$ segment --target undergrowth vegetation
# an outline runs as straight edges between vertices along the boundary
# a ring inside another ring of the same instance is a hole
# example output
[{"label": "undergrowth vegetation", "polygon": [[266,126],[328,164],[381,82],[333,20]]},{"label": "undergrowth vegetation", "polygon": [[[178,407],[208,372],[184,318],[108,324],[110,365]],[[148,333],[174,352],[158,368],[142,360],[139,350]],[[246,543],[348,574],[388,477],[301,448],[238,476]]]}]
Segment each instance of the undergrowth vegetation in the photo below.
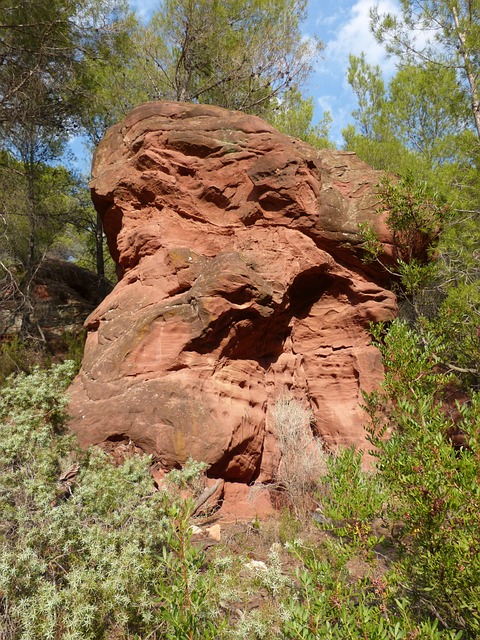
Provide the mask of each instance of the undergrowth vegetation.
[{"label": "undergrowth vegetation", "polygon": [[9,639],[166,638],[214,637],[216,608],[209,595],[213,593],[210,574],[201,574],[202,554],[189,543],[189,503],[172,500],[167,492],[153,492],[148,456],[128,458],[122,466],[114,467],[102,451],[92,449],[83,454],[76,449],[72,439],[65,431],[65,397],[61,392],[73,374],[74,366],[69,361],[46,372],[37,369],[30,375],[20,374],[12,385],[2,391],[0,463],[0,638]]},{"label": "undergrowth vegetation", "polygon": [[[66,639],[289,639],[465,639],[479,637],[480,571],[478,549],[480,525],[479,398],[475,394],[459,408],[455,425],[464,435],[464,447],[454,450],[449,438],[453,417],[438,398],[453,378],[436,370],[431,353],[405,325],[396,321],[387,332],[380,327],[375,334],[388,367],[384,390],[365,397],[378,471],[370,474],[362,469],[361,454],[348,449],[321,457],[323,464],[314,482],[311,468],[299,467],[300,480],[291,477],[292,497],[319,505],[313,515],[286,508],[276,522],[254,522],[223,537],[223,541],[205,552],[192,536],[193,503],[181,499],[175,487],[194,486],[204,466],[196,463],[174,473],[165,490],[155,491],[149,471],[150,457],[132,456],[116,467],[102,450],[79,451],[65,428],[65,388],[75,370],[71,362],[17,376],[1,391],[0,462],[0,633],[1,640]],[[310,414],[291,398],[283,398],[274,414],[283,429],[292,419],[296,430],[310,430]]]}]

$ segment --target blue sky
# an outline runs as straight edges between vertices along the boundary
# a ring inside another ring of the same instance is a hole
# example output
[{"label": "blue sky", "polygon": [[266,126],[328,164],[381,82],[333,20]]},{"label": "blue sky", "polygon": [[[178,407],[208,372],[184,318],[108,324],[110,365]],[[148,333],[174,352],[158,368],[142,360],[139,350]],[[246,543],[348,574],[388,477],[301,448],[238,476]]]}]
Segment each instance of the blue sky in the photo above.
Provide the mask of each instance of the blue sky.
[{"label": "blue sky", "polygon": [[[348,57],[350,53],[358,55],[363,51],[369,63],[380,65],[387,79],[395,69],[395,61],[386,57],[383,48],[377,44],[369,28],[369,11],[372,6],[378,5],[381,12],[398,12],[397,0],[309,0],[308,17],[302,28],[305,38],[316,36],[325,44],[323,54],[317,63],[315,71],[304,90],[304,94],[313,97],[315,102],[315,120],[320,120],[325,110],[330,111],[333,119],[330,137],[339,148],[342,143],[341,131],[351,120],[351,112],[356,106],[355,98],[347,82]],[[159,6],[159,0],[130,0],[131,5],[144,20]],[[79,161],[79,165],[84,172],[88,169],[80,141],[76,139],[71,146]]]},{"label": "blue sky", "polygon": [[377,5],[382,13],[388,12],[393,13],[399,11],[395,0],[317,0],[310,0],[307,20],[303,27],[306,35],[317,35],[325,45],[324,52],[310,81],[305,93],[314,97],[316,106],[316,116],[320,118],[324,110],[329,110],[333,118],[331,138],[339,147],[342,142],[341,130],[351,121],[351,111],[356,108],[355,98],[347,81],[348,58],[349,54],[358,55],[364,51],[368,63],[380,65],[387,79],[395,71],[395,61],[386,57],[384,49],[377,44],[369,27],[369,11],[372,6]]}]

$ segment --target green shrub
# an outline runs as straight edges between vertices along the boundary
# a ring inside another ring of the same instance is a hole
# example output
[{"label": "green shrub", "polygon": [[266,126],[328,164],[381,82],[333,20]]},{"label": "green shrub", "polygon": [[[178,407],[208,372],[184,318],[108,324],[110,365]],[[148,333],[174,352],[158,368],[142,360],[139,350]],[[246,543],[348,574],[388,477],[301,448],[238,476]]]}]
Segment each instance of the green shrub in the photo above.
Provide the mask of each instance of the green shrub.
[{"label": "green shrub", "polygon": [[282,638],[287,639],[318,640],[343,640],[347,638],[354,640],[410,640],[414,638],[425,640],[457,640],[462,637],[462,632],[451,630],[440,630],[438,620],[425,619],[418,621],[409,612],[409,603],[400,600],[392,601],[386,580],[369,576],[355,578],[346,574],[344,566],[340,568],[332,549],[331,555],[326,555],[324,549],[320,554],[318,548],[309,548],[299,543],[289,545],[292,553],[302,562],[303,566],[297,569],[297,579],[300,586],[299,597],[290,601],[284,624]]},{"label": "green shrub", "polygon": [[[454,388],[455,378],[438,367],[441,339],[425,330],[420,337],[401,323],[394,322],[387,333],[379,328],[376,334],[387,369],[384,391],[367,396],[371,438],[376,447],[378,474],[362,471],[360,454],[348,449],[329,456],[321,452],[322,474],[314,478],[308,465],[292,485],[298,496],[316,489],[321,508],[316,542],[303,542],[299,536],[312,534],[312,527],[285,520],[280,527],[282,540],[292,557],[287,563],[281,545],[273,544],[265,564],[235,555],[208,563],[203,551],[193,545],[191,524],[192,502],[178,500],[178,490],[154,491],[147,456],[127,458],[119,468],[98,448],[80,452],[65,428],[66,398],[63,391],[75,372],[73,362],[18,376],[0,391],[0,635],[3,640],[52,639],[130,640],[246,638],[396,640],[454,640],[479,637],[480,563],[477,551],[480,526],[480,426],[479,395],[472,392],[470,400],[458,408],[458,426],[464,433],[466,448],[456,452],[447,438],[453,423],[444,403],[445,393]],[[286,443],[296,424],[311,448],[313,438],[303,412],[289,399],[277,418],[286,428]],[[172,472],[170,482],[177,487],[195,487],[202,464],[190,460],[185,469]],[[396,535],[382,544],[372,527],[378,513],[388,520]]]},{"label": "green shrub", "polygon": [[[403,554],[397,567],[400,589],[416,609],[430,614],[447,628],[463,629],[472,638],[480,636],[480,556],[478,552],[480,535],[480,394],[472,392],[468,401],[457,407],[458,419],[453,420],[445,402],[446,395],[454,389],[455,378],[438,367],[438,353],[444,347],[435,335],[422,332],[422,337],[397,320],[385,335],[377,334],[387,368],[384,393],[367,396],[367,407],[371,417],[371,435],[377,450],[379,472],[389,492],[389,517],[397,524],[398,538]],[[448,436],[454,429],[464,434],[466,446],[459,451],[454,449]],[[386,428],[390,429],[390,438],[384,438]]]},{"label": "green shrub", "polygon": [[326,458],[328,471],[322,479],[323,488],[320,495],[321,513],[320,522],[324,528],[335,530],[338,535],[347,537],[351,542],[360,547],[373,545],[378,541],[372,532],[372,521],[382,513],[383,504],[387,496],[386,492],[379,477],[362,469],[362,452],[351,448],[344,448]]},{"label": "green shrub", "polygon": [[18,336],[16,336],[0,343],[0,386],[2,386],[10,375],[22,372],[30,372],[35,365],[39,365],[46,366],[49,362],[49,358],[46,353],[43,353],[31,344],[21,340]]},{"label": "green shrub", "polygon": [[60,638],[64,639],[143,638],[211,638],[216,614],[211,575],[199,573],[204,555],[191,546],[188,520],[192,505],[180,502],[163,492],[154,492],[148,469],[151,460],[147,456],[128,458],[122,466],[115,467],[102,451],[93,449],[83,454],[76,450],[64,427],[66,400],[63,391],[73,372],[72,362],[45,371],[35,370],[30,376],[22,374],[1,392],[0,461],[0,626],[3,640]]},{"label": "green shrub", "polygon": [[37,365],[42,368],[49,368],[53,361],[70,360],[75,361],[75,371],[79,370],[83,357],[85,342],[85,330],[75,332],[65,333],[54,340],[50,340],[47,344],[43,342],[30,340],[23,340],[16,336],[0,343],[0,387],[5,384],[9,376],[20,373],[31,373]]}]

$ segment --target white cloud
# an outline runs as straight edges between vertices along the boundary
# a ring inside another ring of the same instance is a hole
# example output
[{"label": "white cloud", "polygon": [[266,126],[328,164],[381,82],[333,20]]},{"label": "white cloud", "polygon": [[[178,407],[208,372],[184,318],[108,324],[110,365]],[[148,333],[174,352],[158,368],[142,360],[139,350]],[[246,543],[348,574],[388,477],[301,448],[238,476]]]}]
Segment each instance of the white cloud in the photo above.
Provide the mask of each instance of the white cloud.
[{"label": "white cloud", "polygon": [[316,106],[315,119],[320,119],[323,111],[329,110],[333,118],[330,138],[338,145],[342,144],[341,130],[352,120],[351,113],[356,107],[356,99],[347,80],[348,60],[349,54],[359,55],[364,52],[368,63],[380,66],[387,81],[394,72],[396,61],[386,56],[384,48],[377,43],[370,29],[370,9],[377,4],[380,13],[399,13],[398,0],[322,0],[321,9],[319,0],[310,0],[309,19],[307,23],[309,30],[317,34],[326,46],[310,83]]},{"label": "white cloud", "polygon": [[398,13],[398,8],[394,0],[381,0],[375,3],[370,0],[358,0],[352,7],[348,18],[341,26],[334,39],[329,41],[326,48],[326,56],[331,60],[347,60],[350,53],[358,55],[364,51],[367,62],[380,65],[386,75],[390,75],[395,67],[395,61],[391,58],[387,58],[384,47],[376,41],[370,29],[370,10],[376,3],[380,13]]},{"label": "white cloud", "polygon": [[337,100],[337,96],[331,95],[321,95],[323,96],[318,96],[316,101],[318,105],[324,112],[328,111],[332,112],[336,107]]},{"label": "white cloud", "polygon": [[317,29],[323,29],[327,28],[329,31],[333,31],[333,29],[337,24],[342,22],[345,18],[348,12],[343,8],[337,8],[336,10],[331,12],[323,11],[317,14],[314,20],[314,24]]},{"label": "white cloud", "polygon": [[352,6],[347,18],[336,32],[336,37],[326,42],[325,57],[328,66],[337,63],[345,65],[349,54],[359,55],[361,52],[365,52],[367,62],[380,65],[386,75],[391,74],[395,67],[395,60],[387,58],[384,48],[377,43],[370,29],[370,10],[374,4],[378,5],[380,13],[398,13],[398,7],[393,0],[380,0],[376,4],[370,0],[359,0]]}]

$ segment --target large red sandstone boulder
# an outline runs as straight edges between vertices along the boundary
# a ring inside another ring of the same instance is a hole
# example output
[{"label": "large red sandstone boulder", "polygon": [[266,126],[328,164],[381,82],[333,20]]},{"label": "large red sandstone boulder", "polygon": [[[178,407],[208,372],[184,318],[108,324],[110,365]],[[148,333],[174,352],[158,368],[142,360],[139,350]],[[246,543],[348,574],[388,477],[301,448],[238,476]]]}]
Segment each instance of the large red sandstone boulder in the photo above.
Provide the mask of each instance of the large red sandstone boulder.
[{"label": "large red sandstone boulder", "polygon": [[374,189],[381,176],[349,152],[318,150],[278,132],[260,118],[209,106],[159,102],[140,105],[122,123],[111,128],[95,154],[91,186],[95,206],[102,215],[110,250],[118,266],[119,284],[87,320],[88,337],[82,369],[70,390],[72,426],[82,445],[129,439],[168,468],[180,465],[190,456],[211,464],[209,475],[242,482],[273,477],[279,456],[268,407],[287,391],[309,402],[315,414],[315,428],[328,447],[346,445],[365,446],[361,393],[377,386],[383,376],[379,352],[370,343],[368,323],[392,319],[396,312],[395,297],[383,284],[385,275],[366,268],[360,260],[358,223],[373,220],[386,244],[388,236],[374,214],[377,203]]}]

